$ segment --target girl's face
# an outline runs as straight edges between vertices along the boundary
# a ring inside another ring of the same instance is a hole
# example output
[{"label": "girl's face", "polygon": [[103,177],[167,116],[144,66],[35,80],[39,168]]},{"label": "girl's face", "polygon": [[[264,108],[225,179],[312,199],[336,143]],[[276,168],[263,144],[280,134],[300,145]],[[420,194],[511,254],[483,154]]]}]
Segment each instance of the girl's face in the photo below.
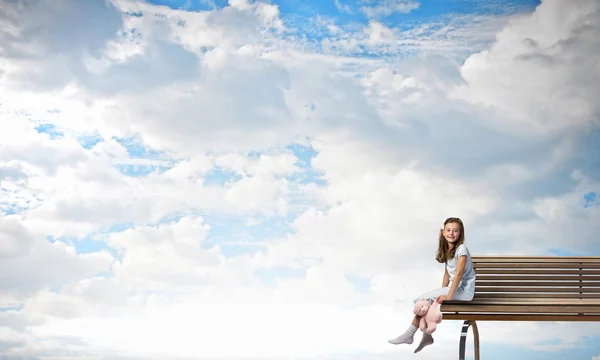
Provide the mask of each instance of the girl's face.
[{"label": "girl's face", "polygon": [[451,246],[457,241],[459,240],[460,236],[460,224],[456,223],[449,223],[447,224],[446,224],[443,230],[443,235],[446,240]]}]

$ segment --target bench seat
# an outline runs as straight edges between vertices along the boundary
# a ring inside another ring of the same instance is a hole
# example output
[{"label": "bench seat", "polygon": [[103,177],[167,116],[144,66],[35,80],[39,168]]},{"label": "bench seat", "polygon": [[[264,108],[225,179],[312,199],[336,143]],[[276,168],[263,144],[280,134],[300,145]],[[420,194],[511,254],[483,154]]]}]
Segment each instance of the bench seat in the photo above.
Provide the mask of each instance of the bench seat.
[{"label": "bench seat", "polygon": [[453,301],[443,302],[443,318],[447,320],[473,320],[496,321],[600,321],[600,299],[575,299],[545,300],[537,298],[514,298],[503,299],[484,298],[480,299],[474,299],[470,302]]},{"label": "bench seat", "polygon": [[486,256],[473,256],[473,264],[477,275],[475,295],[473,301],[444,301],[440,307],[444,320],[464,320],[459,349],[459,359],[464,360],[466,336],[468,328],[472,326],[475,339],[475,359],[479,360],[479,338],[476,321],[539,321],[600,322],[600,256],[588,257],[555,256],[547,257]]}]

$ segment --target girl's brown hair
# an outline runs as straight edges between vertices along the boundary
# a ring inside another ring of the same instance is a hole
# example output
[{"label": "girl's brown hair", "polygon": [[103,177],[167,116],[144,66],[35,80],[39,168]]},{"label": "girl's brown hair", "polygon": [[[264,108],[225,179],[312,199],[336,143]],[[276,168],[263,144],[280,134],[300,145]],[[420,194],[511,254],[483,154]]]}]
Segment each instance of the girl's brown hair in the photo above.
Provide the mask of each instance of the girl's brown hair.
[{"label": "girl's brown hair", "polygon": [[[440,263],[446,263],[447,261],[455,256],[456,249],[462,244],[464,243],[465,235],[464,225],[460,219],[455,217],[451,217],[446,219],[443,227],[440,231],[439,238],[439,242],[438,249],[436,255],[436,260]],[[460,230],[460,235],[453,248],[449,249],[448,243],[443,235],[444,227],[450,223],[455,223],[459,224]]]}]

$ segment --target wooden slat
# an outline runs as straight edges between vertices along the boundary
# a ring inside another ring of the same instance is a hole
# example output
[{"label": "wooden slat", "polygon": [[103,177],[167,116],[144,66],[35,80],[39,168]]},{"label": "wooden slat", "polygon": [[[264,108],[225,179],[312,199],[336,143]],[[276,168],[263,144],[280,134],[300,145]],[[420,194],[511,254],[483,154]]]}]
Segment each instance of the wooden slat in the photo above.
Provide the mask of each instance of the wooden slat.
[{"label": "wooden slat", "polygon": [[550,289],[541,287],[479,287],[476,282],[476,288],[475,292],[539,292],[564,292],[573,293],[577,292],[586,293],[600,293],[600,288],[573,288],[575,287],[567,288],[559,288],[555,287]]},{"label": "wooden slat", "polygon": [[501,257],[472,256],[472,261],[475,263],[485,262],[486,263],[506,263],[510,262],[529,263],[593,263],[600,264],[600,256],[592,257],[563,257],[559,256],[553,257],[515,257],[509,256]]},{"label": "wooden slat", "polygon": [[600,259],[600,256],[596,255],[597,256],[592,256],[588,255],[584,256],[571,256],[549,255],[538,256],[532,255],[524,255],[526,256],[520,255],[474,255],[473,258],[496,259],[505,259],[509,258],[514,259],[553,259],[557,258],[576,259]]},{"label": "wooden slat", "polygon": [[475,299],[483,299],[492,298],[503,299],[512,298],[516,299],[525,298],[537,298],[570,299],[600,299],[600,294],[596,293],[585,293],[581,294],[567,293],[490,293],[480,293],[476,292],[474,298]]},{"label": "wooden slat", "polygon": [[600,281],[600,275],[545,275],[541,274],[537,275],[504,275],[500,274],[496,275],[481,275],[477,274],[477,282],[482,281],[493,281],[497,280],[506,281],[518,280],[529,281],[543,281],[547,280],[554,281],[588,281]]},{"label": "wooden slat", "polygon": [[534,260],[508,259],[495,260],[493,259],[478,259],[472,258],[472,262],[475,264],[496,264],[500,266],[511,263],[516,263],[529,264],[532,266],[536,266],[542,264],[564,264],[573,265],[588,264],[595,265],[600,264],[600,260],[587,261],[581,260],[582,261],[573,260],[568,260],[560,258],[554,259],[548,259],[536,261]]},{"label": "wooden slat", "polygon": [[461,314],[443,313],[443,320],[464,320],[487,321],[557,321],[580,322],[600,322],[600,315],[544,315],[502,314]]},{"label": "wooden slat", "polygon": [[470,301],[444,301],[441,308],[443,308],[447,305],[489,305],[503,305],[505,304],[518,306],[541,305],[552,305],[581,306],[600,306],[600,299],[558,299],[560,300],[552,299],[529,298],[513,299],[495,299],[492,298],[488,299],[474,299]]},{"label": "wooden slat", "polygon": [[539,305],[511,305],[507,304],[499,305],[494,304],[476,305],[448,305],[444,307],[444,312],[459,312],[463,313],[470,312],[483,312],[487,313],[491,312],[496,313],[523,313],[527,314],[532,313],[571,313],[576,314],[580,313],[591,314],[600,314],[600,306],[596,306],[590,305],[586,306],[570,305]]},{"label": "wooden slat", "polygon": [[520,274],[524,275],[531,274],[548,274],[571,275],[600,275],[600,270],[590,270],[586,269],[582,270],[564,269],[491,269],[483,268],[476,270],[477,275],[484,274]]},{"label": "wooden slat", "polygon": [[529,287],[533,286],[544,287],[568,287],[587,288],[600,287],[600,282],[589,281],[585,281],[564,281],[560,282],[556,281],[492,281],[476,281],[476,286],[482,287],[487,286],[510,287]]},{"label": "wooden slat", "polygon": [[596,255],[574,256],[551,255],[513,255],[505,254],[503,255],[476,255],[473,257],[482,258],[520,258],[533,259],[556,258],[571,258],[575,259],[600,258],[600,256]]},{"label": "wooden slat", "polygon": [[502,269],[509,268],[526,268],[549,269],[600,269],[600,264],[594,263],[574,264],[576,263],[525,263],[515,262],[513,263],[473,263],[474,269],[485,268],[498,268]]}]

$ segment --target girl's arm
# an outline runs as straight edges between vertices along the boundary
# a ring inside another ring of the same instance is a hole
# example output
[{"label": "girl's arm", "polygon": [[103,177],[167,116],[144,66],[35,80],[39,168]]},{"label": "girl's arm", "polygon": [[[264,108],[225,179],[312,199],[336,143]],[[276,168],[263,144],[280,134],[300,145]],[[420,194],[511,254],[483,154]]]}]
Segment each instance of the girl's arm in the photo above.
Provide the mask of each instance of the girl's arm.
[{"label": "girl's arm", "polygon": [[442,287],[447,287],[449,283],[449,277],[450,277],[446,267],[445,268],[444,274],[443,278]]},{"label": "girl's arm", "polygon": [[447,295],[444,299],[451,299],[456,291],[464,273],[464,268],[465,270],[467,257],[466,255],[461,255],[463,256],[459,256],[457,262],[456,273],[452,282],[452,284]]}]

